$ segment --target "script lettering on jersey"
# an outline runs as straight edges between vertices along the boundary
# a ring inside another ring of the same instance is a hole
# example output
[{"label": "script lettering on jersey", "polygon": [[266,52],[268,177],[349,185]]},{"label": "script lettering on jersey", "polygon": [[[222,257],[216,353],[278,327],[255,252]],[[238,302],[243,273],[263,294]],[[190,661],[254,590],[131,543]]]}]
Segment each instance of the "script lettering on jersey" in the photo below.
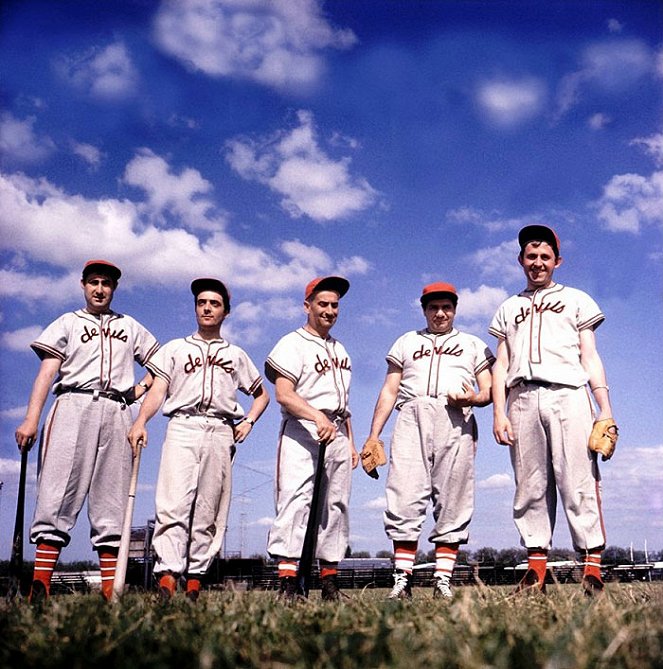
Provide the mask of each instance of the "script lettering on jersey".
[{"label": "script lettering on jersey", "polygon": [[316,361],[314,368],[317,373],[323,375],[331,370],[332,363],[336,369],[351,371],[351,365],[348,357],[339,360],[338,356],[331,359],[331,363],[329,359],[321,359],[319,355],[316,355]]},{"label": "script lettering on jersey", "polygon": [[217,367],[222,369],[227,373],[232,373],[234,370],[231,360],[225,360],[222,358],[217,358],[217,352],[212,356],[208,355],[203,357],[199,356],[193,358],[189,352],[188,359],[184,366],[184,372],[187,374],[195,373],[197,369],[202,368],[204,364],[208,367]]},{"label": "script lettering on jersey", "polygon": [[[543,302],[539,305],[535,304],[532,305],[534,310],[538,315],[548,311],[558,314],[563,312],[566,305],[557,300],[556,302]],[[524,309],[526,308],[521,307],[520,311],[515,318],[515,324],[518,325],[524,322],[531,313],[531,308]]]},{"label": "script lettering on jersey", "polygon": [[464,349],[460,347],[458,343],[454,343],[453,347],[448,347],[443,345],[439,346],[434,346],[431,348],[426,348],[423,344],[420,349],[413,354],[413,360],[415,361],[427,357],[431,357],[433,354],[438,355],[450,355],[456,357],[460,357],[463,353]]},{"label": "script lettering on jersey", "polygon": [[[126,343],[128,340],[128,336],[124,331],[124,329],[117,330],[107,327],[102,329],[104,336],[111,339],[117,339]],[[96,327],[89,328],[86,324],[84,327],[84,332],[81,336],[81,343],[87,343],[93,340],[94,338],[99,336],[100,332]]]}]

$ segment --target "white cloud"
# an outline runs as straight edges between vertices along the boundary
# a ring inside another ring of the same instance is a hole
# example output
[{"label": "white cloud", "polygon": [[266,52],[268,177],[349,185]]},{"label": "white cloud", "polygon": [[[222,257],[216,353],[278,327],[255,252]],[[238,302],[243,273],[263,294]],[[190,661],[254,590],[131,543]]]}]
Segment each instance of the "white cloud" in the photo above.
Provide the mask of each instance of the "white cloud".
[{"label": "white cloud", "polygon": [[8,420],[13,421],[18,421],[22,420],[25,416],[27,411],[27,405],[16,407],[5,409],[0,412],[0,419]]},{"label": "white cloud", "polygon": [[56,65],[59,72],[73,87],[102,101],[120,101],[133,96],[137,89],[139,82],[139,74],[131,59],[130,53],[125,45],[119,41],[102,48],[95,48],[84,54],[80,54],[70,58],[62,58]]},{"label": "white cloud", "polygon": [[505,473],[491,475],[487,478],[482,480],[477,483],[477,488],[480,489],[490,490],[499,489],[508,489],[513,488],[514,484],[512,475]]},{"label": "white cloud", "polygon": [[10,332],[5,332],[0,335],[0,346],[12,351],[25,352],[30,350],[29,345],[40,335],[43,327],[36,325],[26,327]]},{"label": "white cloud", "polygon": [[37,117],[31,116],[23,120],[18,119],[9,112],[3,112],[0,116],[0,151],[6,158],[10,158],[19,162],[32,163],[40,161],[47,157],[56,147],[48,136],[38,136],[33,129]]},{"label": "white cloud", "polygon": [[607,21],[607,26],[610,33],[621,33],[623,30],[623,24],[616,19],[612,18]]},{"label": "white cloud", "polygon": [[274,517],[269,516],[265,516],[251,522],[250,525],[252,526],[271,527],[274,521]]},{"label": "white cloud", "polygon": [[[296,242],[286,242],[274,252],[238,242],[218,228],[202,238],[184,228],[184,217],[193,217],[198,227],[221,228],[209,183],[195,170],[184,169],[177,176],[163,158],[142,151],[128,169],[124,179],[147,192],[146,202],[108,198],[92,199],[70,194],[43,179],[34,179],[20,174],[0,175],[0,248],[15,254],[15,259],[25,258],[43,263],[52,269],[48,277],[28,273],[19,263],[0,271],[0,294],[30,301],[43,296],[63,304],[80,297],[80,269],[88,258],[100,256],[110,258],[123,269],[122,286],[187,283],[194,275],[233,276],[233,285],[263,293],[277,293],[293,289],[300,290],[312,277],[338,268],[333,259],[321,249]],[[340,259],[358,275],[369,264],[360,260]],[[149,176],[164,179],[161,186],[150,184]],[[159,216],[166,208],[171,217]],[[169,192],[163,191],[163,182],[168,184]]]},{"label": "white cloud", "polygon": [[99,149],[93,145],[85,143],[81,143],[73,141],[71,145],[73,153],[81,158],[93,169],[99,168],[103,155]]},{"label": "white cloud", "polygon": [[[16,446],[16,458],[0,458],[0,479],[6,486],[3,492],[7,493],[7,498],[11,499],[11,495],[18,487],[20,472],[20,454]],[[31,487],[35,484],[37,479],[36,448],[34,448],[32,453],[28,457],[28,463],[26,471],[26,484]]]},{"label": "white cloud", "polygon": [[282,197],[281,206],[294,218],[306,215],[317,222],[322,222],[345,218],[374,204],[378,195],[365,179],[350,174],[350,158],[332,159],[320,148],[316,134],[312,114],[307,111],[299,111],[297,117],[300,125],[289,131],[279,132],[274,136],[258,140],[236,138],[226,143],[226,160],[239,175],[248,180],[254,180],[267,186]]},{"label": "white cloud", "polygon": [[514,234],[514,240],[503,242],[497,246],[481,248],[468,256],[467,263],[477,268],[479,275],[482,279],[499,279],[505,284],[513,283],[522,279],[522,271],[517,262],[519,247]]},{"label": "white cloud", "polygon": [[281,320],[290,321],[302,316],[303,310],[303,296],[301,301],[292,298],[280,297],[274,297],[259,302],[245,301],[236,306],[232,306],[231,316],[233,320],[237,320],[243,323],[255,323],[267,320],[271,321],[276,320]]},{"label": "white cloud", "polygon": [[469,289],[460,289],[458,293],[458,307],[459,319],[466,321],[470,321],[481,320],[484,325],[486,321],[492,318],[500,304],[510,296],[503,288],[491,287],[482,284],[475,292]]},{"label": "white cloud", "polygon": [[386,508],[386,497],[382,496],[375,498],[367,501],[363,506],[365,509],[384,511]]},{"label": "white cloud", "polygon": [[663,133],[659,133],[649,137],[637,138],[630,142],[631,145],[642,146],[648,154],[652,156],[657,166],[663,166]]},{"label": "white cloud", "polygon": [[588,120],[588,125],[591,129],[596,131],[601,130],[607,126],[612,120],[607,114],[601,113],[594,113]]},{"label": "white cloud", "polygon": [[191,68],[213,77],[235,77],[278,88],[297,88],[306,87],[316,82],[324,70],[320,52],[326,48],[346,49],[355,44],[356,38],[351,30],[333,28],[324,17],[317,0],[164,0],[154,20],[154,35],[159,47]]},{"label": "white cloud", "polygon": [[509,127],[517,125],[534,117],[541,111],[546,97],[546,87],[539,79],[531,78],[518,80],[496,80],[484,82],[479,86],[477,93],[477,100],[480,106],[487,114],[490,121],[501,127]]},{"label": "white cloud", "polygon": [[663,171],[658,171],[648,176],[643,176],[636,174],[623,174],[614,176],[604,187],[602,196],[595,204],[598,210],[598,217],[610,231],[637,233],[646,225],[663,226]]},{"label": "white cloud", "polygon": [[498,232],[506,230],[517,230],[522,227],[533,222],[532,216],[505,218],[497,211],[486,212],[482,210],[467,206],[447,211],[445,218],[448,221],[455,224],[469,224],[481,227],[491,232]]},{"label": "white cloud", "polygon": [[655,67],[655,58],[648,46],[638,40],[614,40],[590,45],[583,53],[579,69],[567,75],[561,80],[557,94],[557,105],[556,118],[561,117],[579,102],[582,91],[587,88],[596,87],[603,91],[621,94],[636,84],[641,77],[653,71]]}]

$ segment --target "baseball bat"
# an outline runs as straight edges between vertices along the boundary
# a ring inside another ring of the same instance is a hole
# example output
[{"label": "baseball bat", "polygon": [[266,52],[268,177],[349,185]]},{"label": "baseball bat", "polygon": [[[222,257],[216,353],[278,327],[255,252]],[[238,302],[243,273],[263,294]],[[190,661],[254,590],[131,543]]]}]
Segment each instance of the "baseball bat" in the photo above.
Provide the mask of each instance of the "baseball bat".
[{"label": "baseball bat", "polygon": [[129,551],[131,536],[131,530],[138,477],[142,448],[142,442],[139,442],[137,452],[133,459],[132,474],[131,478],[120,543],[113,585],[112,601],[118,601],[123,593],[125,585]]},{"label": "baseball bat", "polygon": [[297,593],[308,598],[310,588],[312,567],[316,548],[319,523],[321,490],[327,442],[321,442],[319,447],[317,467],[315,473],[311,504],[303,546],[299,564],[297,583]]},{"label": "baseball bat", "polygon": [[20,593],[21,578],[23,569],[23,545],[24,523],[25,495],[27,465],[29,450],[27,446],[23,446],[21,450],[21,455],[19,483],[16,514],[12,546],[9,569],[10,580],[8,593],[11,598]]}]

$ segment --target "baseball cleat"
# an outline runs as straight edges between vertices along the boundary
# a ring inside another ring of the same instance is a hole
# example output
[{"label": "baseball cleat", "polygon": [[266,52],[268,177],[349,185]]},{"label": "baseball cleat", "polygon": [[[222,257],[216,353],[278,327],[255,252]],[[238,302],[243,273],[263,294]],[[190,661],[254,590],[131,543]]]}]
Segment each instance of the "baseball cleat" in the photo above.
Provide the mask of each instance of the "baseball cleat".
[{"label": "baseball cleat", "polygon": [[531,593],[540,592],[545,595],[546,589],[545,581],[540,581],[535,569],[528,569],[523,578],[516,587],[514,594],[525,593]]},{"label": "baseball cleat", "polygon": [[295,577],[291,576],[280,577],[279,597],[287,601],[291,602],[295,600],[297,593],[297,582]]},{"label": "baseball cleat", "polygon": [[34,580],[28,597],[28,602],[35,607],[40,607],[48,600],[49,594],[43,582],[38,580]]},{"label": "baseball cleat", "polygon": [[321,596],[323,601],[339,601],[341,593],[340,593],[336,576],[327,576],[321,579]]},{"label": "baseball cleat", "polygon": [[412,599],[412,574],[409,574],[403,571],[395,571],[393,575],[394,579],[394,585],[388,596],[389,600],[404,599],[408,600]]},{"label": "baseball cleat", "polygon": [[168,603],[174,594],[177,586],[177,582],[174,576],[170,572],[162,575],[159,581],[159,585],[158,592],[161,603]]},{"label": "baseball cleat", "polygon": [[435,578],[434,580],[433,599],[444,599],[449,600],[453,598],[453,593],[451,588],[449,582],[444,579],[440,578]]},{"label": "baseball cleat", "polygon": [[602,595],[604,591],[604,584],[602,580],[593,575],[589,574],[582,577],[582,586],[585,597],[597,597]]}]

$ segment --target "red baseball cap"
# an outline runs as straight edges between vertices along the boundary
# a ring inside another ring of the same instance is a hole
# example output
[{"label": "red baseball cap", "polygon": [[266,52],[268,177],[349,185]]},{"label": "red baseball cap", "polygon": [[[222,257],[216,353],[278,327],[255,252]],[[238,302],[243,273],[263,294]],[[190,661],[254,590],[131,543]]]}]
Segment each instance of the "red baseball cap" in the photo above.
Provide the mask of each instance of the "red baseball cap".
[{"label": "red baseball cap", "polygon": [[216,292],[222,296],[224,304],[224,309],[227,315],[230,311],[230,301],[231,295],[224,283],[217,279],[213,278],[199,278],[192,281],[191,286],[191,291],[195,298],[202,292],[207,291]]},{"label": "red baseball cap", "polygon": [[339,297],[343,297],[347,292],[350,286],[349,281],[344,278],[336,276],[330,276],[326,277],[319,277],[314,279],[307,284],[305,291],[305,300],[309,299],[313,293],[325,290],[330,290],[338,293]]},{"label": "red baseball cap", "polygon": [[560,256],[560,242],[558,236],[554,230],[547,226],[535,224],[524,227],[519,231],[518,240],[522,251],[530,241],[540,241],[548,243],[555,252],[556,256]]},{"label": "red baseball cap", "polygon": [[121,276],[121,270],[115,265],[108,261],[100,259],[96,259],[94,260],[89,260],[85,263],[82,274],[83,281],[92,273],[98,273],[110,277],[116,284]]},{"label": "red baseball cap", "polygon": [[420,299],[421,304],[424,309],[430,300],[441,298],[447,298],[451,300],[454,305],[457,305],[458,295],[455,286],[449,283],[443,282],[435,282],[424,287]]}]

